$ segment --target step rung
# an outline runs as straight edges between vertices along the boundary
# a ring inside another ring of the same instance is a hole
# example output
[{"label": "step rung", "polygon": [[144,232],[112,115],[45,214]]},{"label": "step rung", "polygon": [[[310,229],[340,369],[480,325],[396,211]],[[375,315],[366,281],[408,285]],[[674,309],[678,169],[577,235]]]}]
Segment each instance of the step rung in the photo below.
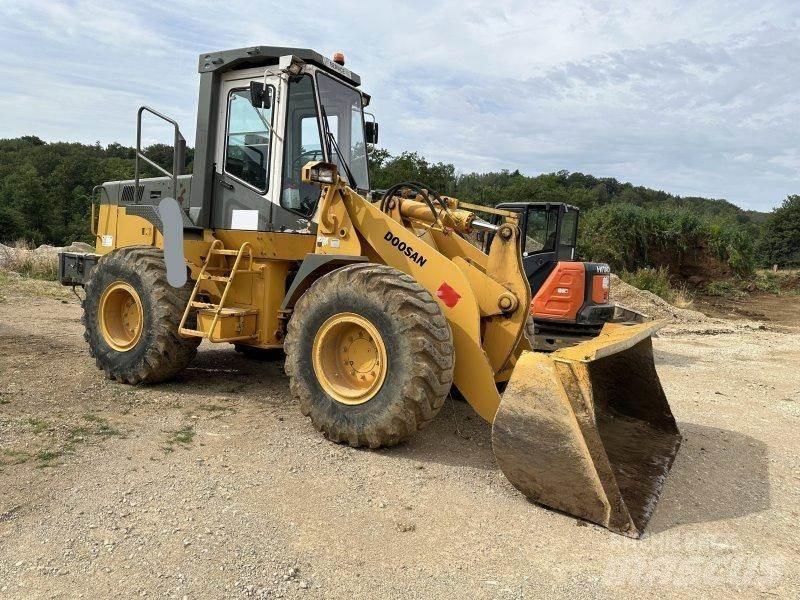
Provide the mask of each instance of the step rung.
[{"label": "step rung", "polygon": [[179,333],[183,335],[189,335],[197,337],[205,338],[206,336],[205,332],[197,330],[190,329],[184,328],[179,329]]},{"label": "step rung", "polygon": [[190,302],[190,306],[194,308],[210,309],[214,309],[218,308],[218,305],[210,303],[195,301]]},{"label": "step rung", "polygon": [[203,279],[218,282],[223,282],[228,283],[231,279],[231,277],[227,276],[218,276],[208,275],[204,274]]},{"label": "step rung", "polygon": [[230,342],[257,339],[258,337],[257,333],[252,335],[226,338],[215,339],[213,340],[215,343]]},{"label": "step rung", "polygon": [[228,307],[220,308],[215,307],[208,309],[212,315],[218,312],[222,318],[229,317],[241,317],[251,315],[257,315],[259,310],[253,309],[247,309],[235,307]]},{"label": "step rung", "polygon": [[223,249],[213,249],[208,253],[213,254],[229,256],[237,256],[240,252],[237,250]]}]

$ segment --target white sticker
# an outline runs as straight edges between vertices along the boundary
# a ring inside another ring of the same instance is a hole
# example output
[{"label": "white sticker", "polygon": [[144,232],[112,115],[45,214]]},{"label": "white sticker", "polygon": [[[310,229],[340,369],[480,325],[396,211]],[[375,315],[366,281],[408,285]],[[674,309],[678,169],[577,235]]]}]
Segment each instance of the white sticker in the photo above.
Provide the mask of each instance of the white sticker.
[{"label": "white sticker", "polygon": [[322,247],[327,246],[329,241],[329,238],[324,236],[318,236],[317,241],[318,241],[318,245]]},{"label": "white sticker", "polygon": [[259,210],[240,210],[234,209],[232,212],[231,229],[236,230],[258,230],[258,224]]},{"label": "white sticker", "polygon": [[340,246],[340,240],[337,238],[331,238],[330,241],[330,246],[333,248],[339,248]]},{"label": "white sticker", "polygon": [[103,235],[101,238],[101,243],[102,247],[112,247],[113,243],[113,236],[109,235]]}]

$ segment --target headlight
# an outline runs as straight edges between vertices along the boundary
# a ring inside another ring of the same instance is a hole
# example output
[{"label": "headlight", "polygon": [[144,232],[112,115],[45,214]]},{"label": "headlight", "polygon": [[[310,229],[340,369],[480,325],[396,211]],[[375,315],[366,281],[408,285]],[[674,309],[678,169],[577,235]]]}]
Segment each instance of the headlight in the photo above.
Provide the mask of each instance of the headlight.
[{"label": "headlight", "polygon": [[336,166],[330,163],[316,161],[307,163],[302,170],[302,180],[307,183],[334,184],[338,178],[338,171]]}]

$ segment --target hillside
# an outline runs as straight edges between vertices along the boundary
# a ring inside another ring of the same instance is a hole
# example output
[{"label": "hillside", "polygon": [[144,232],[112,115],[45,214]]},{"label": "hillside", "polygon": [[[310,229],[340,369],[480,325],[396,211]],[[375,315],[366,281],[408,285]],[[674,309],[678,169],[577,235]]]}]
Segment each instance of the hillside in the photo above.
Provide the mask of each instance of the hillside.
[{"label": "hillside", "polygon": [[[503,201],[538,201],[567,202],[584,210],[580,247],[585,258],[610,261],[615,268],[635,268],[666,265],[683,277],[682,256],[690,249],[701,248],[703,253],[713,253],[723,263],[736,262],[722,271],[741,273],[764,261],[757,255],[758,243],[769,214],[744,210],[726,200],[679,196],[614,179],[564,171],[527,177],[518,171],[482,173],[459,173],[453,164],[431,163],[415,152],[393,156],[378,147],[369,155],[373,188],[386,188],[401,180],[420,180],[440,192],[478,203],[493,205]],[[76,240],[89,241],[87,227],[92,187],[103,181],[132,178],[134,174],[134,149],[117,144],[46,143],[33,135],[20,138],[0,140],[0,241],[28,240],[36,244],[64,245]],[[148,148],[148,155],[164,166],[170,166],[171,148],[163,144]],[[617,235],[614,231],[620,229],[627,235]],[[192,150],[188,154],[191,169]]]}]

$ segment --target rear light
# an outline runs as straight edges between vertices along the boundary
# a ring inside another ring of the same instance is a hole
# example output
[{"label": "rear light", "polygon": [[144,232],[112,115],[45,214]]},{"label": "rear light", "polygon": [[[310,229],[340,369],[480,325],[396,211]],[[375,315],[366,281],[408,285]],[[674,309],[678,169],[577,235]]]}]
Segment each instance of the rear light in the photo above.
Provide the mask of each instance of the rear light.
[{"label": "rear light", "polygon": [[610,283],[610,277],[607,275],[594,275],[592,279],[591,296],[592,301],[596,304],[603,304],[608,303]]}]

